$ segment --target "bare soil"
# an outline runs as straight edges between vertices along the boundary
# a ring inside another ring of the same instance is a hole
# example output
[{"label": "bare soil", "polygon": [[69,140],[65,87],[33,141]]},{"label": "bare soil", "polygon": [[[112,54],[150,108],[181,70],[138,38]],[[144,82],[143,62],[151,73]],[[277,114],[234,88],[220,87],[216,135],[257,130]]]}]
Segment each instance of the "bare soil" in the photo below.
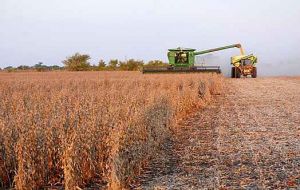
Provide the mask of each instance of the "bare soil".
[{"label": "bare soil", "polygon": [[139,179],[141,184],[138,188],[145,189],[300,189],[300,77],[279,77],[278,78],[236,79],[227,79],[226,92],[217,98],[214,103],[181,122],[174,134],[176,138],[165,145],[165,154],[157,155],[157,159],[146,169],[143,176]]}]

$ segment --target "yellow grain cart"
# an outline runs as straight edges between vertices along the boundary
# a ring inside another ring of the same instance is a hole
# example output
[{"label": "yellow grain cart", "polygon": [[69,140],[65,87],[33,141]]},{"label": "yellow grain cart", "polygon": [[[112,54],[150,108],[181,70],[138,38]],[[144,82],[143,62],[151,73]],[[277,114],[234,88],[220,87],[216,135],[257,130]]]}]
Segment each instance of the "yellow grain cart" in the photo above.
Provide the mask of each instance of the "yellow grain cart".
[{"label": "yellow grain cart", "polygon": [[241,55],[231,57],[231,63],[233,67],[232,66],[231,77],[234,78],[241,78],[239,77],[243,76],[247,77],[249,74],[252,78],[256,78],[257,76],[257,69],[256,65],[257,61],[257,57],[252,54],[248,55],[245,55],[244,51],[241,45],[239,45],[240,51],[241,51]]}]

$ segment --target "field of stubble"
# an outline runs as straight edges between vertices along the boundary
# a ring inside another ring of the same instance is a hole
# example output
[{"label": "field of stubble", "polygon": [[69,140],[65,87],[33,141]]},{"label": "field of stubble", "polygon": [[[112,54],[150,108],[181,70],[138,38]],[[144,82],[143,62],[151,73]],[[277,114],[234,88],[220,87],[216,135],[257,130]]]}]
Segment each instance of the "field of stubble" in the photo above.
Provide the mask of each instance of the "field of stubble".
[{"label": "field of stubble", "polygon": [[170,140],[177,123],[191,112],[205,106],[211,100],[213,95],[220,94],[223,82],[223,77],[215,75],[196,74],[162,75],[142,75],[138,72],[48,72],[44,73],[0,73],[0,188],[33,189],[49,188],[54,189],[75,189],[88,188],[92,189],[109,188],[114,189],[131,188],[133,184],[138,184],[139,178],[152,160],[164,152],[164,146]]},{"label": "field of stubble", "polygon": [[240,79],[226,79],[225,86],[226,91],[211,105],[194,113],[180,123],[175,133],[176,139],[168,145],[169,150],[163,157],[155,160],[141,178],[142,184],[140,189],[249,189],[300,189],[300,77],[272,77],[274,78]]}]

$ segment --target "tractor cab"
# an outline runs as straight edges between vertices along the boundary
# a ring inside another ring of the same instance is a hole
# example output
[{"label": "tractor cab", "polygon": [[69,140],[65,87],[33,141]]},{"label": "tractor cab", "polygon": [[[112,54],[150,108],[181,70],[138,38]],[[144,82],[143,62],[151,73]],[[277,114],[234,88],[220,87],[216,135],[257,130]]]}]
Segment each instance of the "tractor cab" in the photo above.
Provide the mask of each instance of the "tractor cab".
[{"label": "tractor cab", "polygon": [[255,65],[257,62],[257,57],[253,56],[255,55],[249,54],[251,55],[243,55],[235,56],[231,57],[231,63],[232,65],[237,67],[242,66],[255,66]]}]

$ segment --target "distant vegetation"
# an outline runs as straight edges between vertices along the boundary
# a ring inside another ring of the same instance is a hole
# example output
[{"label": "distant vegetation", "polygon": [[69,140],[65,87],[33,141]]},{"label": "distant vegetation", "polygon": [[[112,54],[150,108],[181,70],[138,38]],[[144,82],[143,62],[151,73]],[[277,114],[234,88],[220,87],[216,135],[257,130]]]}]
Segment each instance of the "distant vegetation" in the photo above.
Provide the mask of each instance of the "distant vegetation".
[{"label": "distant vegetation", "polygon": [[19,71],[39,71],[37,72],[48,71],[65,70],[72,71],[136,71],[140,70],[143,66],[167,66],[168,64],[160,60],[152,60],[145,64],[143,60],[128,59],[130,60],[120,61],[117,59],[111,59],[107,64],[104,60],[100,59],[97,64],[92,64],[88,61],[92,58],[87,54],[76,53],[61,62],[65,65],[61,66],[56,65],[50,66],[45,65],[41,62],[33,66],[21,65],[17,67],[8,66],[3,69],[0,68],[2,70],[10,72]]},{"label": "distant vegetation", "polygon": [[65,66],[67,70],[74,71],[82,71],[89,70],[90,66],[91,67],[89,62],[90,56],[86,54],[80,55],[82,54],[77,53],[72,56],[67,58],[66,60],[62,61]]},{"label": "distant vegetation", "polygon": [[39,62],[39,63],[33,66],[21,65],[17,67],[15,67],[9,66],[2,69],[0,67],[0,70],[7,71],[7,72],[22,71],[39,71],[39,72],[43,71],[47,71],[62,70],[65,68],[57,65],[49,66],[45,65],[41,62]]}]

